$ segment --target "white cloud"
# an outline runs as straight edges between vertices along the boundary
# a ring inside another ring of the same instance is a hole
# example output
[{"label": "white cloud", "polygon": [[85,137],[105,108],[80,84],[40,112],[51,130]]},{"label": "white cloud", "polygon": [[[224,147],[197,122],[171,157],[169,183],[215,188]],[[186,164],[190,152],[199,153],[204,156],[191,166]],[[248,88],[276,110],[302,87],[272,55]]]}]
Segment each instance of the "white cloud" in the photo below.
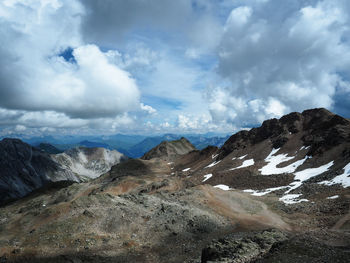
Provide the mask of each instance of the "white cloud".
[{"label": "white cloud", "polygon": [[242,26],[247,23],[248,20],[252,14],[252,10],[250,7],[246,6],[241,6],[232,10],[227,20],[226,25],[226,29],[230,29],[230,27],[238,27]]},{"label": "white cloud", "polygon": [[16,125],[15,127],[15,131],[18,132],[22,132],[26,130],[27,128],[25,126],[21,125]]},{"label": "white cloud", "polygon": [[[96,45],[86,45],[81,41],[80,26],[80,18],[85,9],[76,1],[56,1],[7,1],[0,4],[2,12],[0,36],[2,43],[0,50],[0,54],[3,58],[0,64],[0,75],[1,79],[0,92],[0,106],[12,109],[34,111],[53,111],[77,118],[113,117],[119,114],[138,108],[140,94],[135,82],[128,72],[109,62],[106,53],[102,52]],[[59,53],[72,46],[72,55],[75,61],[66,61]]]},{"label": "white cloud", "polygon": [[293,111],[322,106],[332,109],[333,105],[341,105],[344,112],[349,112],[348,101],[349,95],[350,59],[349,16],[350,4],[344,0],[302,0],[290,1],[268,0],[224,0],[219,2],[203,0],[107,1],[79,0],[5,0],[0,3],[0,127],[11,125],[13,131],[29,133],[33,129],[51,132],[66,129],[85,131],[91,130],[112,132],[121,130],[160,132],[233,130],[237,126],[249,125]]},{"label": "white cloud", "polygon": [[[346,40],[349,32],[349,18],[345,1],[318,1],[306,6],[302,1],[298,2],[293,5],[288,5],[276,0],[259,3],[248,1],[232,10],[227,20],[224,33],[219,48],[219,62],[218,73],[228,81],[223,87],[209,90],[210,111],[215,121],[225,121],[238,124],[243,122],[257,123],[267,118],[278,117],[290,111],[301,111],[308,108],[321,107],[332,109],[337,86],[346,86],[350,84],[344,78],[344,72],[349,72],[350,50],[349,44]],[[283,15],[277,11],[285,7]]]},{"label": "white cloud", "polygon": [[141,109],[149,114],[153,114],[157,112],[157,110],[156,110],[152,107],[148,105],[144,105],[142,102],[140,105]]}]

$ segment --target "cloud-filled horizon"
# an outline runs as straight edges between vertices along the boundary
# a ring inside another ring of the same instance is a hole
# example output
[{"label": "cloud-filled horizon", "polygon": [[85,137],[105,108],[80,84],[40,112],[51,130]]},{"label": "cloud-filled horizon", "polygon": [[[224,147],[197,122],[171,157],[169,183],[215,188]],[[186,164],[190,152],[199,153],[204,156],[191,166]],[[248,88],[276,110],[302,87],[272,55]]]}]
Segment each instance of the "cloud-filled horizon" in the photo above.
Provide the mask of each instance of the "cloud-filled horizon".
[{"label": "cloud-filled horizon", "polygon": [[102,134],[125,133],[131,134],[233,132],[242,128],[256,126],[266,119],[278,117],[293,111],[302,111],[310,108],[323,107],[345,117],[350,118],[350,2],[345,0],[223,0],[219,1],[209,0],[131,0],[125,1],[99,0],[5,0],[0,3],[0,135],[23,133],[36,135],[43,134]]}]

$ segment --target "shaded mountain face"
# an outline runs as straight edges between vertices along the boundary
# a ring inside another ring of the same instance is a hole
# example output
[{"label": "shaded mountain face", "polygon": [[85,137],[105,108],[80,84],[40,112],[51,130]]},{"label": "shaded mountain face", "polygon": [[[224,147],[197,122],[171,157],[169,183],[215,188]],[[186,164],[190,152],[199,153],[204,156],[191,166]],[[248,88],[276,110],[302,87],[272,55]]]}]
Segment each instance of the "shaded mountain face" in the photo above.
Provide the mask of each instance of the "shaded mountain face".
[{"label": "shaded mountain face", "polygon": [[60,164],[63,168],[76,174],[79,178],[84,179],[89,178],[87,179],[95,178],[109,171],[112,166],[117,164],[127,159],[127,157],[117,151],[113,150],[109,150],[104,148],[95,148],[78,147],[67,150],[63,153],[51,156],[53,160]]},{"label": "shaded mountain face", "polygon": [[162,143],[149,152],[141,159],[131,159],[113,166],[109,171],[96,179],[59,188],[50,188],[0,208],[0,259],[9,262],[243,262],[347,262],[350,255],[350,219],[349,215],[350,191],[349,120],[333,114],[323,109],[316,109],[298,113],[293,113],[278,119],[267,120],[261,127],[234,134],[221,148],[209,147],[197,151],[184,139],[174,144]]},{"label": "shaded mountain face", "polygon": [[178,156],[186,154],[196,149],[188,140],[182,137],[180,140],[168,141],[164,141],[157,146],[152,149],[144,155],[141,159],[148,160],[155,158],[158,158],[162,160],[169,161],[174,161]]},{"label": "shaded mountain face", "polygon": [[[80,147],[71,149],[63,153],[57,154],[49,154],[35,147],[33,147],[17,139],[3,139],[0,143],[0,202],[11,199],[21,197],[51,182],[66,181],[80,182],[88,179],[95,178],[109,170],[114,165],[127,158],[117,151],[112,151],[102,148],[90,148]],[[45,149],[54,150],[49,145],[45,145]]]},{"label": "shaded mountain face", "polygon": [[34,190],[44,185],[49,182],[62,180],[79,181],[79,179],[70,171],[65,170],[61,166],[51,159],[50,155],[17,139],[3,139],[0,143],[0,200],[3,201],[8,199],[21,197]]}]

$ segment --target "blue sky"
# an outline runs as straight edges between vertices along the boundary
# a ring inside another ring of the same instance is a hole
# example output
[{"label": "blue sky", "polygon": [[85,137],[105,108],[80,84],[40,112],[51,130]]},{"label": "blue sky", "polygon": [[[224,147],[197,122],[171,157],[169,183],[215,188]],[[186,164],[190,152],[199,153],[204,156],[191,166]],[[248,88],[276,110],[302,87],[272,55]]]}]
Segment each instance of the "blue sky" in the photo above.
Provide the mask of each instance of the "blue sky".
[{"label": "blue sky", "polygon": [[19,133],[36,135],[43,134],[102,134],[125,133],[133,134],[234,132],[240,129],[259,125],[265,119],[278,117],[293,111],[302,111],[309,108],[322,107],[350,118],[350,44],[349,40],[350,4],[347,0],[226,0],[219,1],[209,0],[127,0],[5,0],[0,3],[0,135]]}]

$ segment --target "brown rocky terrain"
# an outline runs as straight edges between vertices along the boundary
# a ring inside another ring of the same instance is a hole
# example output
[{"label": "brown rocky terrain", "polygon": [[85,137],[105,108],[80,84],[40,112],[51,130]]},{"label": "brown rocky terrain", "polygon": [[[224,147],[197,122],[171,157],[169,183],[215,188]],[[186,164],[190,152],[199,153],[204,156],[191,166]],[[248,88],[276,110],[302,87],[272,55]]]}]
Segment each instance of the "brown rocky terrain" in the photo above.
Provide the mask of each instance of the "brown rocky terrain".
[{"label": "brown rocky terrain", "polygon": [[237,133],[230,138],[222,148],[208,147],[201,151],[191,149],[181,152],[165,150],[154,149],[142,159],[132,159],[114,166],[102,176],[88,182],[49,185],[24,198],[0,208],[0,262],[250,262],[348,262],[350,252],[349,175],[350,121],[322,109],[315,109],[299,113],[292,113],[281,118],[265,121],[261,127]]}]

